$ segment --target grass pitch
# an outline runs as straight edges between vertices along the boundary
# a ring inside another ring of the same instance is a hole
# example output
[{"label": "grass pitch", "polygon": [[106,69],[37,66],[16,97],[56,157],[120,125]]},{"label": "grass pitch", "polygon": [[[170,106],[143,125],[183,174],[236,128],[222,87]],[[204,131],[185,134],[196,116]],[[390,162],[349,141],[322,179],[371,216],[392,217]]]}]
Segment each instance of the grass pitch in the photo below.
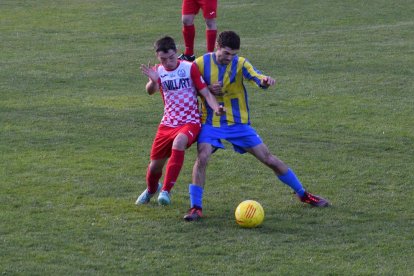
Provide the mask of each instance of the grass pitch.
[{"label": "grass pitch", "polygon": [[[0,272],[4,275],[110,275],[123,274],[146,275],[164,274],[183,275],[301,275],[306,274],[339,275],[412,275],[414,214],[413,206],[414,150],[414,80],[414,8],[411,1],[223,1],[219,2],[219,30],[232,29],[240,34],[242,43],[241,55],[247,57],[255,66],[278,80],[278,85],[264,92],[250,86],[252,122],[272,152],[289,164],[309,190],[328,198],[333,204],[333,208],[319,209],[305,207],[292,196],[290,189],[276,180],[271,171],[247,155],[240,156],[229,149],[214,154],[208,172],[204,205],[206,218],[198,223],[186,223],[181,219],[189,205],[187,189],[195,156],[195,146],[188,151],[184,167],[173,193],[173,205],[162,209],[155,203],[138,208],[132,204],[145,187],[145,173],[151,143],[162,113],[162,102],[159,95],[149,96],[144,91],[146,80],[139,72],[140,63],[156,62],[152,47],[154,41],[164,35],[173,35],[182,50],[180,1],[15,1],[5,0],[0,3],[0,235]],[[266,215],[263,226],[256,229],[242,229],[234,222],[234,209],[244,199],[256,199],[263,205]],[[196,52],[200,56],[205,48],[203,19],[197,16]]]}]

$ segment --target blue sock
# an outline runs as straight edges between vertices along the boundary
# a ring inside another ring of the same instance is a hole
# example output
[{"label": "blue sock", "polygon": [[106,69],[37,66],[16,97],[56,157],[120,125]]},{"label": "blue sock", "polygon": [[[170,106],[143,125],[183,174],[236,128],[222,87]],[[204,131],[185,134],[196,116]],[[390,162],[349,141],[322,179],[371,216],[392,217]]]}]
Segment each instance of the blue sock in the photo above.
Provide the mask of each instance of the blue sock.
[{"label": "blue sock", "polygon": [[190,184],[189,187],[190,200],[191,208],[196,207],[202,208],[202,207],[203,187],[198,186],[193,184]]},{"label": "blue sock", "polygon": [[299,180],[296,176],[294,172],[290,169],[288,169],[288,171],[283,175],[278,176],[279,180],[281,181],[290,187],[301,197],[304,195],[305,191],[304,187],[302,185]]}]

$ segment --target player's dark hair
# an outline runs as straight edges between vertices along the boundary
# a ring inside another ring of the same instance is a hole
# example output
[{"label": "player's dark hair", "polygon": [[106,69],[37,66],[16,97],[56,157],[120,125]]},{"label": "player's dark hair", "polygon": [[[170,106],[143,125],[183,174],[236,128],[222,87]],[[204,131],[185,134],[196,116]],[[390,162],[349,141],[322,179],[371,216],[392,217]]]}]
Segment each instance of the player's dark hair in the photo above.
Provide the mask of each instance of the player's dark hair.
[{"label": "player's dark hair", "polygon": [[161,51],[165,53],[168,53],[169,50],[177,51],[176,45],[174,39],[168,36],[166,36],[156,41],[154,45],[156,52],[160,52]]},{"label": "player's dark hair", "polygon": [[239,35],[232,31],[224,31],[219,34],[217,41],[219,47],[227,47],[233,50],[239,50],[240,48],[240,39]]}]

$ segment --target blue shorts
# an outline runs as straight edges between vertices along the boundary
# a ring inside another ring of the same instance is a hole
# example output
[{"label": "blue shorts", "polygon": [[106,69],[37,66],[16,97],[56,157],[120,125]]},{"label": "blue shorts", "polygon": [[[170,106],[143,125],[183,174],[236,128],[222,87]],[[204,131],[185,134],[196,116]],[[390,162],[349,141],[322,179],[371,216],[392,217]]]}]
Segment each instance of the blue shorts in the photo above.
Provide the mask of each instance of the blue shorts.
[{"label": "blue shorts", "polygon": [[263,142],[260,137],[256,132],[250,125],[240,124],[228,126],[222,127],[214,127],[210,125],[202,125],[201,131],[198,138],[197,143],[207,143],[211,145],[216,148],[220,148],[224,149],[224,145],[222,144],[221,139],[226,140],[233,145],[234,150],[242,154],[246,152],[245,148],[251,148],[260,144]]}]

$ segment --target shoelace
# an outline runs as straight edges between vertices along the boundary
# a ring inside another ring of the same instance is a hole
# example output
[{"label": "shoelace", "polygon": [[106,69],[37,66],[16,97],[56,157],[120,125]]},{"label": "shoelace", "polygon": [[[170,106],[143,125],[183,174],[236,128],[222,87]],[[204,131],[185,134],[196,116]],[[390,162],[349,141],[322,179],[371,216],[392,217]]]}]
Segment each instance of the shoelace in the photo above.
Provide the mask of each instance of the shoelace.
[{"label": "shoelace", "polygon": [[311,195],[308,195],[310,200],[315,202],[319,201],[313,196]]},{"label": "shoelace", "polygon": [[306,195],[306,199],[305,197],[304,201],[309,203],[311,202],[315,202],[315,203],[319,202],[319,199],[316,197],[308,193]]}]

